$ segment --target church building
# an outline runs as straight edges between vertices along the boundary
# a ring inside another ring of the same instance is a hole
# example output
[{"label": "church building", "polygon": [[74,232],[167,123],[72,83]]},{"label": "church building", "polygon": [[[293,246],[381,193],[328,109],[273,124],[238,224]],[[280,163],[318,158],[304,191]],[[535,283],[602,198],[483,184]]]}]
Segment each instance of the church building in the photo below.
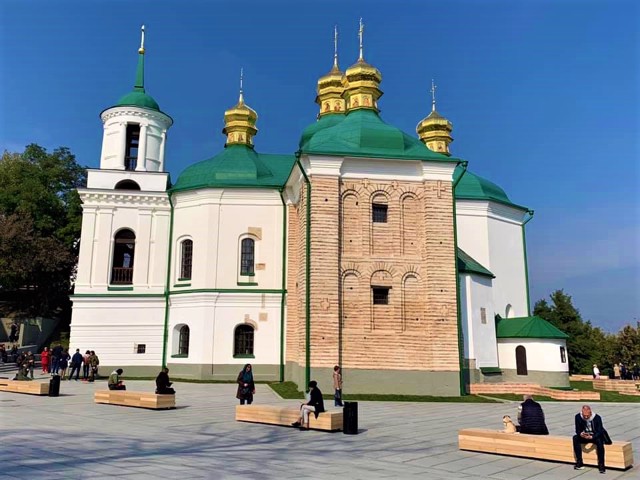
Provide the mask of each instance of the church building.
[{"label": "church building", "polygon": [[[166,141],[173,120],[145,90],[144,82],[144,26],[134,89],[101,113],[103,137],[99,169],[89,169],[87,187],[79,191],[83,204],[82,234],[72,316],[70,347],[97,351],[103,372],[120,366],[127,376],[153,376],[166,364],[175,378],[234,380],[244,364],[252,363],[256,380],[295,381],[302,390],[312,378],[326,391],[331,391],[333,365],[342,365],[346,393],[385,393],[454,396],[466,393],[470,383],[493,382],[536,383],[549,386],[569,386],[566,335],[541,318],[530,316],[525,229],[534,212],[513,202],[499,186],[469,171],[467,161],[451,156],[452,123],[436,111],[434,94],[432,111],[417,124],[417,138],[382,120],[377,106],[382,95],[380,70],[364,61],[361,24],[359,58],[344,72],[338,67],[337,44],[332,69],[317,81],[318,118],[301,133],[299,142],[285,154],[259,153],[258,115],[245,101],[242,85],[237,103],[224,113],[224,147],[212,157],[189,165],[173,183],[167,172]],[[389,101],[400,101],[400,92],[391,92]]]}]

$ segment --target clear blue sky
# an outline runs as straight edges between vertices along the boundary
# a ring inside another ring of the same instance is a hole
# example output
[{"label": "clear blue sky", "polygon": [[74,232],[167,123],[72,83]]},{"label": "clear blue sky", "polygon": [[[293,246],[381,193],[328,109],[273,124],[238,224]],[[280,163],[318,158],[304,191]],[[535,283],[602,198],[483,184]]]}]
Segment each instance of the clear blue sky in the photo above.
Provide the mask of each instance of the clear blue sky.
[{"label": "clear blue sky", "polygon": [[400,1],[246,2],[164,1],[55,1],[3,0],[0,6],[0,149],[19,151],[33,141],[49,148],[68,145],[83,165],[98,167],[103,127],[97,115],[133,87],[140,23],[147,26],[146,89],[176,121],[168,136],[168,167],[174,180],[186,166],[215,154],[223,147],[223,112],[237,101],[239,67],[245,67],[245,99],[259,114],[256,148],[261,152],[294,153],[302,129],[314,121],[317,110],[314,100],[316,80],[331,67],[333,24],[340,26],[340,64],[344,70],[357,59],[357,20],[362,15],[365,23],[365,58],[383,73],[381,108],[384,119],[410,133],[430,109],[429,84],[433,76],[438,86],[438,110],[454,123],[452,153],[469,161],[471,170],[503,186],[513,202],[535,208],[535,218],[527,225],[532,302],[561,287],[569,293],[585,318],[611,332],[640,319],[639,92],[639,1]]}]

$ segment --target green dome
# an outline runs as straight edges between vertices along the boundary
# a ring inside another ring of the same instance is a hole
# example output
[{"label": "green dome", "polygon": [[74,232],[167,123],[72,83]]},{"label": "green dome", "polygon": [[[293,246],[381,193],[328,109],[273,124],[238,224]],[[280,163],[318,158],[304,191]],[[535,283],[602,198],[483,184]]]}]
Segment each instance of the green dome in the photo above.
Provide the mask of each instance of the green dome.
[{"label": "green dome", "polygon": [[331,127],[316,131],[301,148],[302,153],[353,156],[396,159],[457,162],[457,160],[444,155],[433,152],[417,139],[386,123],[373,111],[366,108],[348,112],[343,120]]},{"label": "green dome", "polygon": [[[519,208],[525,209],[527,208],[512,203],[503,189],[494,183],[467,170],[455,189],[455,196],[457,199],[488,200],[494,201]],[[454,176],[456,177],[462,173],[462,168],[457,166]]]},{"label": "green dome", "polygon": [[278,188],[284,185],[295,162],[295,157],[290,155],[277,155],[259,154],[252,148],[245,145],[230,145],[217,155],[209,159],[197,163],[184,170],[173,187],[172,191],[190,190],[201,188],[238,187],[261,187]]},{"label": "green dome", "polygon": [[147,94],[142,91],[135,91],[135,90],[120,98],[120,99],[115,106],[134,106],[151,109],[156,111],[160,111],[160,108],[158,104],[151,96]]},{"label": "green dome", "polygon": [[321,116],[317,121],[305,128],[301,136],[299,143],[299,148],[303,149],[304,146],[315,133],[319,131],[336,125],[342,121],[346,116],[342,113],[338,114],[329,114]]}]

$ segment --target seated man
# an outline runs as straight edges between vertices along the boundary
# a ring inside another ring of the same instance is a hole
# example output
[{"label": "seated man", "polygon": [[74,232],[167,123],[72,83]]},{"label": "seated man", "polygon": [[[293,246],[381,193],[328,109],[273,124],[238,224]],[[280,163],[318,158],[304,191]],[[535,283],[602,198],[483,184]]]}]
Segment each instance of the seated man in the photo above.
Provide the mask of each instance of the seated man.
[{"label": "seated man", "polygon": [[300,410],[301,414],[298,420],[291,425],[300,428],[300,430],[309,430],[309,412],[314,412],[316,419],[320,413],[325,412],[322,393],[317,386],[317,382],[313,380],[309,382],[310,395],[310,399],[307,403],[302,405]]},{"label": "seated man", "polygon": [[120,379],[120,375],[123,373],[123,369],[117,369],[110,374],[108,381],[108,386],[109,390],[126,390],[126,387]]},{"label": "seated man", "polygon": [[519,406],[518,420],[520,425],[517,427],[517,431],[524,434],[545,435],[549,434],[545,421],[544,413],[540,404],[534,401],[532,395],[523,395],[524,402]]},{"label": "seated man", "polygon": [[158,375],[155,381],[156,383],[156,394],[175,394],[175,389],[171,388],[172,382],[170,382],[168,374],[169,370],[168,368],[164,367]]},{"label": "seated man", "polygon": [[589,405],[584,405],[580,413],[576,414],[575,419],[575,430],[576,434],[573,437],[573,444],[574,454],[576,461],[574,469],[579,470],[584,470],[581,445],[587,443],[591,443],[595,444],[596,448],[598,467],[600,473],[605,473],[605,463],[604,430],[602,420],[600,416],[593,413]]}]

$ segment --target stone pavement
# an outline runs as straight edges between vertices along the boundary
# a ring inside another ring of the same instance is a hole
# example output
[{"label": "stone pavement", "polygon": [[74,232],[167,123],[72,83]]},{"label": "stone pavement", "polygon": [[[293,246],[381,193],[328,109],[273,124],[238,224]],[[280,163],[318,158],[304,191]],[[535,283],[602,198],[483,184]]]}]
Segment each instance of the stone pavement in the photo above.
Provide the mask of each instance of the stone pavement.
[{"label": "stone pavement", "polygon": [[[154,411],[93,403],[93,391],[106,388],[106,382],[86,383],[65,380],[62,384],[60,397],[41,397],[0,392],[0,423],[2,427],[2,444],[0,448],[0,479],[56,478],[65,479],[155,479],[159,478],[254,479],[323,478],[342,477],[352,479],[392,478],[475,479],[515,480],[526,479],[638,479],[639,466],[625,472],[612,470],[601,476],[594,467],[578,472],[570,465],[461,451],[457,450],[457,430],[466,427],[502,429],[501,417],[505,414],[516,415],[517,402],[499,404],[358,402],[360,435],[308,431],[234,421],[235,385],[176,383],[178,409],[166,411]],[[594,404],[594,410],[602,415],[607,429],[613,438],[633,441],[635,461],[640,463],[640,404]],[[580,403],[543,403],[551,434],[572,435],[574,414],[579,410]],[[265,385],[257,385],[256,402],[298,405],[298,401],[282,400]],[[126,381],[129,390],[153,390],[151,381]]]}]

